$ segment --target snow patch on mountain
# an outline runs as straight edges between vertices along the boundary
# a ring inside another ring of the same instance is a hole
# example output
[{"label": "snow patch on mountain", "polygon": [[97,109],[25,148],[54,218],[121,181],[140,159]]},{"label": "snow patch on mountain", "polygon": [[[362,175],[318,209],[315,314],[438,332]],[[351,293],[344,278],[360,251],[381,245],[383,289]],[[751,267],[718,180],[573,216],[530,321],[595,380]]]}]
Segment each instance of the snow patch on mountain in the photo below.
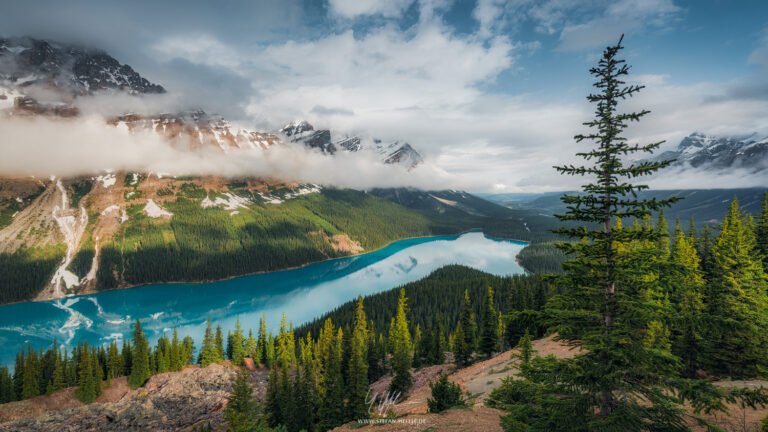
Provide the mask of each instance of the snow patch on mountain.
[{"label": "snow patch on mountain", "polygon": [[224,210],[234,211],[238,208],[247,208],[247,204],[252,203],[249,199],[235,195],[228,192],[223,194],[223,196],[217,196],[213,202],[206,196],[201,203],[201,207],[206,208],[222,206]]},{"label": "snow patch on mountain", "polygon": [[62,284],[68,289],[79,285],[79,277],[67,269],[73,259],[88,222],[88,218],[87,213],[84,207],[80,207],[79,217],[77,217],[77,213],[69,208],[69,202],[67,198],[67,193],[60,180],[57,180],[56,186],[61,195],[61,206],[55,206],[52,213],[52,217],[56,222],[63,236],[67,249],[64,259],[54,274],[51,283],[54,288],[54,293],[56,297],[62,297]]},{"label": "snow patch on mountain", "polygon": [[164,209],[155,203],[153,199],[148,199],[147,203],[143,210],[149,217],[156,218],[165,217],[170,218],[174,214]]}]

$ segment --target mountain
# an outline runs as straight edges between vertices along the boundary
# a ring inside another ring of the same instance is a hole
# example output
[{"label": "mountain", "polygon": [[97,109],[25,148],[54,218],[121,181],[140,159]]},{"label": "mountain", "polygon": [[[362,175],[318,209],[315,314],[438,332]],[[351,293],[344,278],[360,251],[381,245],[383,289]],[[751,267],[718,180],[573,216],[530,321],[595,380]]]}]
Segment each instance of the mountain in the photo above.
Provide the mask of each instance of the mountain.
[{"label": "mountain", "polygon": [[649,160],[656,161],[674,159],[673,166],[685,169],[694,169],[702,171],[745,169],[753,173],[764,172],[768,171],[768,137],[762,137],[756,134],[739,137],[720,137],[695,132],[684,138],[674,150],[664,152]]},{"label": "mountain", "polygon": [[339,151],[355,152],[372,151],[377,155],[378,159],[387,164],[400,165],[410,169],[414,168],[423,162],[423,158],[409,143],[400,141],[386,142],[374,138],[372,144],[365,144],[360,137],[352,136],[345,136],[334,141],[330,130],[326,129],[316,130],[308,121],[297,121],[286,125],[278,132],[291,142],[304,144],[307,148],[318,149],[324,153],[333,155]]},{"label": "mountain", "polygon": [[[753,215],[759,215],[761,211],[761,200],[763,195],[768,189],[764,188],[746,188],[742,189],[731,189],[651,190],[638,192],[638,198],[647,199],[654,197],[661,199],[676,197],[684,198],[665,210],[665,215],[672,225],[677,217],[687,226],[689,219],[693,217],[697,226],[701,227],[706,224],[717,224],[721,223],[733,198],[737,197],[740,205],[744,211]],[[550,217],[554,214],[561,214],[567,209],[560,199],[565,192],[551,192],[520,202],[512,202],[507,194],[494,195],[490,194],[483,196],[489,200],[507,206],[513,209],[526,210]],[[575,192],[566,192],[572,194]]]},{"label": "mountain", "polygon": [[168,140],[186,146],[191,149],[213,146],[225,151],[236,149],[256,149],[265,150],[281,142],[276,135],[233,126],[231,122],[220,116],[210,115],[200,110],[170,114],[160,114],[153,116],[145,116],[134,114],[129,114],[118,116],[108,119],[108,123],[128,132],[148,131],[156,133]]},{"label": "mountain", "polygon": [[121,63],[102,51],[23,37],[0,39],[0,79],[20,87],[42,86],[48,88],[55,88],[74,95],[88,94],[101,90],[117,90],[135,94],[164,93],[165,89],[161,86],[150,82],[137,73],[129,66]]}]

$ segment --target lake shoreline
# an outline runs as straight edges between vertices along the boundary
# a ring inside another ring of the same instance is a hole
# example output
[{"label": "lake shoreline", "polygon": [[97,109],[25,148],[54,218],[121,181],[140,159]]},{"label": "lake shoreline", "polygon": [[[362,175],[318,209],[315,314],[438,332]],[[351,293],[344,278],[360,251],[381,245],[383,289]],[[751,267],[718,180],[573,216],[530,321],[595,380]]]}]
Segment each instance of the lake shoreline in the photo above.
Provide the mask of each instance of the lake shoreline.
[{"label": "lake shoreline", "polygon": [[[126,290],[154,285],[199,285],[217,282],[221,282],[260,274],[277,273],[300,269],[313,265],[330,261],[356,257],[380,251],[396,243],[409,240],[424,239],[440,237],[453,237],[457,238],[465,234],[475,232],[482,232],[484,236],[492,240],[505,241],[511,241],[523,244],[527,247],[532,242],[523,240],[497,237],[493,237],[484,233],[482,228],[471,228],[455,234],[432,235],[407,237],[390,241],[382,246],[371,250],[339,257],[323,259],[309,262],[295,266],[273,270],[265,270],[229,276],[224,278],[205,280],[179,281],[158,281],[132,285],[120,286],[113,288],[101,290],[95,290],[59,297],[42,298],[31,300],[6,303],[0,305],[0,309],[5,306],[24,303],[33,303],[48,302],[56,300],[83,297],[105,292],[114,291]],[[520,265],[517,256],[514,261],[527,273],[532,273]]]}]

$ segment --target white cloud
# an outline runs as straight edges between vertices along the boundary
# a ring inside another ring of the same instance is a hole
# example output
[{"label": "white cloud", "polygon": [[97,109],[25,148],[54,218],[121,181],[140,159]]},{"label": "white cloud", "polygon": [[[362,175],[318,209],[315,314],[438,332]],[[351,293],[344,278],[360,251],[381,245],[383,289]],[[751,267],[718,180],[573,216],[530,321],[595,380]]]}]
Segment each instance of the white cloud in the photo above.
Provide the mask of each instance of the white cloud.
[{"label": "white cloud", "polygon": [[75,119],[60,120],[43,118],[10,118],[0,122],[0,153],[4,154],[0,162],[0,175],[68,176],[100,174],[106,169],[121,171],[163,172],[172,175],[219,175],[235,177],[250,176],[287,179],[300,182],[335,185],[360,189],[379,187],[415,186],[429,189],[456,187],[461,180],[430,164],[411,171],[399,166],[386,165],[376,160],[374,155],[363,153],[339,153],[333,157],[309,150],[300,145],[276,145],[267,150],[237,150],[225,153],[214,147],[207,149],[193,149],[182,141],[171,142],[154,133],[125,134],[115,127],[106,124],[103,117],[94,115]]},{"label": "white cloud", "polygon": [[223,67],[231,69],[237,69],[241,62],[241,57],[237,51],[210,35],[193,35],[165,37],[153,46],[153,51],[157,54],[162,56],[168,59],[173,58],[178,58],[183,59],[191,63],[215,67]]},{"label": "white cloud", "polygon": [[617,41],[620,34],[637,32],[649,27],[664,27],[681,9],[674,4],[673,0],[622,0],[609,4],[602,15],[585,22],[566,25],[561,32],[559,49],[565,51],[574,51],[599,47]]},{"label": "white cloud", "polygon": [[385,17],[399,17],[415,0],[329,0],[328,4],[331,12],[336,15],[345,18],[354,18],[367,15],[381,15]]}]

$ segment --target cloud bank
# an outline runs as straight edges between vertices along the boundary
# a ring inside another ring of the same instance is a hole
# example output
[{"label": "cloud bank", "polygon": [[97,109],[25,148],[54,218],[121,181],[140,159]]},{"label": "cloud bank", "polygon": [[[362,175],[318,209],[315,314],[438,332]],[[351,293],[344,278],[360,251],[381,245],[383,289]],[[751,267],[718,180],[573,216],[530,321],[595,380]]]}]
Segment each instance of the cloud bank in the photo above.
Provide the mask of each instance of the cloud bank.
[{"label": "cloud bank", "polygon": [[107,170],[152,172],[173,175],[212,175],[232,177],[252,176],[278,178],[301,182],[364,189],[382,187],[419,186],[426,189],[437,189],[456,186],[456,178],[431,165],[424,166],[417,170],[407,171],[402,167],[384,164],[376,160],[372,154],[340,152],[332,157],[307,149],[301,145],[276,145],[267,150],[235,150],[225,153],[217,148],[191,150],[182,142],[173,142],[151,132],[127,133],[105,123],[103,117],[93,115],[75,120],[62,120],[43,118],[28,118],[6,119],[0,123],[0,154],[0,174],[37,177],[92,175],[99,174]]}]

